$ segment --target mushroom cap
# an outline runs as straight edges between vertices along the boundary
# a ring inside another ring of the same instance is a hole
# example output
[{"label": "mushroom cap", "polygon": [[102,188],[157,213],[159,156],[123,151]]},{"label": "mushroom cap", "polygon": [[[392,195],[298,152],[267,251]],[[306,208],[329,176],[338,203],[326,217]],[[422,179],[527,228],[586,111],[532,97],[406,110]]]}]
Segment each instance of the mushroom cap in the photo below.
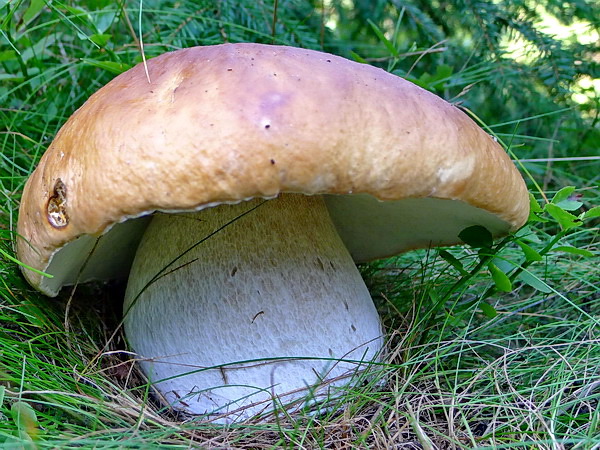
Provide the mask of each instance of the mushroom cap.
[{"label": "mushroom cap", "polygon": [[497,236],[518,228],[527,220],[529,209],[528,193],[523,179],[502,148],[463,112],[435,95],[381,69],[325,53],[297,48],[247,43],[188,48],[161,55],[122,73],[91,96],[64,124],[25,186],[18,221],[17,256],[24,264],[55,276],[51,279],[24,268],[24,273],[32,285],[48,295],[55,295],[64,284],[127,275],[131,259],[150,214],[156,211],[175,212],[197,210],[223,203],[234,203],[257,197],[270,198],[282,193],[326,194],[331,216],[351,254],[360,262],[419,247],[460,242],[457,235],[465,227],[479,223]]}]

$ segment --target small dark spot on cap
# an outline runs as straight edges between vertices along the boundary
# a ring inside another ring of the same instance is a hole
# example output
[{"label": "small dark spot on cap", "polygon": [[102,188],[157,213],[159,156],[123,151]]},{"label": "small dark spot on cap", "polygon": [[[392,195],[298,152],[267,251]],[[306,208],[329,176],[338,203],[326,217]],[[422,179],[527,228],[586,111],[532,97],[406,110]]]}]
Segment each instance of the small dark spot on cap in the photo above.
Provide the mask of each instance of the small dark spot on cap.
[{"label": "small dark spot on cap", "polygon": [[232,68],[228,68],[227,71],[232,71],[233,69]]},{"label": "small dark spot on cap", "polygon": [[352,324],[351,323],[351,328],[354,333],[356,331],[356,327]]},{"label": "small dark spot on cap", "polygon": [[332,61],[329,59],[325,60],[329,63]]},{"label": "small dark spot on cap", "polygon": [[275,160],[274,159],[270,159],[270,161],[271,165],[275,165]]},{"label": "small dark spot on cap", "polygon": [[266,124],[264,127],[265,129],[269,129],[271,125],[270,124]]}]

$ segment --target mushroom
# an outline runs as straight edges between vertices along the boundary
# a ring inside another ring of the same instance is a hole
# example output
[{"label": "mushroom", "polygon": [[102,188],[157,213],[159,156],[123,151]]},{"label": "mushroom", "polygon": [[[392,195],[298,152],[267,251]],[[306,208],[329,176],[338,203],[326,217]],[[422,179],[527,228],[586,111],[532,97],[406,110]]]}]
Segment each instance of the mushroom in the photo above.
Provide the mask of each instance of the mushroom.
[{"label": "mushroom", "polygon": [[[255,44],[228,44],[184,49],[158,56],[121,74],[91,96],[62,127],[25,186],[18,222],[17,252],[29,282],[43,293],[54,297],[64,285],[129,277],[124,308],[125,331],[130,345],[139,356],[144,372],[173,407],[196,414],[236,412],[235,421],[273,408],[273,403],[334,395],[380,356],[384,340],[379,317],[355,264],[418,248],[460,243],[458,234],[467,227],[480,224],[497,237],[520,227],[528,217],[528,194],[522,178],[501,147],[458,108],[409,82],[379,69],[320,52],[296,48]],[[49,279],[29,267],[53,275]]]}]

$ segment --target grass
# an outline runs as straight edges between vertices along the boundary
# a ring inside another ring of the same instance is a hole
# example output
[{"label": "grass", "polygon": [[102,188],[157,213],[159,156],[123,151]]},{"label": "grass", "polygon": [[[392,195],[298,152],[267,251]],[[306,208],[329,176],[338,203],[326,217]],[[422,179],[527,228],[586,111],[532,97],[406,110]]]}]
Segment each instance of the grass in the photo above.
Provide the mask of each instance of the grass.
[{"label": "grass", "polygon": [[[94,12],[63,5],[19,2],[7,6],[0,2],[5,16],[2,20],[3,40],[15,47],[0,55],[0,178],[2,185],[0,213],[0,434],[1,448],[137,448],[152,445],[179,449],[195,445],[235,448],[361,448],[600,448],[600,278],[597,218],[587,217],[583,225],[572,218],[599,204],[597,160],[580,161],[557,145],[551,156],[567,158],[557,162],[524,162],[524,168],[542,189],[530,188],[542,206],[548,198],[559,208],[543,211],[521,232],[519,241],[533,249],[541,258],[526,254],[514,238],[483,251],[469,247],[414,252],[361,268],[387,329],[387,353],[385,363],[375,368],[376,380],[347,390],[336,403],[344,407],[325,409],[319,414],[299,413],[266,423],[252,422],[224,427],[174,413],[160,405],[127,349],[119,325],[123,285],[80,286],[74,291],[66,290],[56,299],[48,299],[33,291],[20,275],[12,247],[18,204],[25,180],[60,127],[75,108],[118,71],[141,60],[137,50],[138,10],[98,2]],[[272,34],[272,11],[260,2],[246,2],[239,8],[210,9],[161,6],[159,2],[144,2],[143,35],[147,57],[182,46],[244,40],[270,42]],[[321,37],[319,20],[303,11],[299,2],[289,2],[285,17],[278,21],[278,42],[318,48]],[[515,137],[515,121],[497,128],[520,157],[526,147],[530,159],[550,157],[540,149],[557,140],[525,134]],[[506,281],[490,274],[489,262],[506,274],[511,290],[504,293],[497,287]],[[568,185],[578,186],[574,192],[559,189]],[[360,46],[362,54],[369,53],[369,45]]]},{"label": "grass", "polygon": [[[108,341],[117,318],[119,286],[108,289],[85,288],[71,304],[67,327],[65,317],[68,294],[57,301],[41,298],[30,291],[13,271],[10,285],[13,296],[4,296],[2,304],[2,363],[0,375],[4,387],[3,416],[0,427],[3,438],[20,434],[44,448],[84,445],[104,448],[135,446],[150,442],[185,447],[192,441],[215,446],[261,447],[280,446],[315,448],[339,445],[390,448],[392,443],[417,446],[497,448],[523,446],[591,448],[598,444],[600,341],[598,322],[585,311],[598,311],[598,288],[590,286],[578,262],[566,257],[557,261],[552,275],[563,282],[569,302],[556,295],[539,296],[525,286],[498,300],[496,319],[487,319],[478,308],[469,308],[461,314],[461,324],[452,323],[460,314],[443,313],[424,343],[419,343],[424,330],[414,325],[429,303],[419,301],[427,291],[443,290],[453,279],[444,261],[428,261],[424,253],[411,257],[415,267],[425,264],[398,283],[395,265],[406,260],[390,262],[375,270],[370,280],[395,283],[398,292],[380,307],[387,323],[396,322],[390,335],[389,355],[385,365],[386,384],[377,388],[373,384],[349,390],[341,400],[347,408],[315,417],[301,414],[268,424],[245,424],[224,428],[163,412],[149,397],[144,381],[123,349],[122,337]],[[484,291],[489,281],[483,274],[469,289],[469,296]],[[19,408],[32,408],[37,417],[30,424],[18,417]],[[408,296],[416,301],[403,313],[395,303],[405,304]]]}]

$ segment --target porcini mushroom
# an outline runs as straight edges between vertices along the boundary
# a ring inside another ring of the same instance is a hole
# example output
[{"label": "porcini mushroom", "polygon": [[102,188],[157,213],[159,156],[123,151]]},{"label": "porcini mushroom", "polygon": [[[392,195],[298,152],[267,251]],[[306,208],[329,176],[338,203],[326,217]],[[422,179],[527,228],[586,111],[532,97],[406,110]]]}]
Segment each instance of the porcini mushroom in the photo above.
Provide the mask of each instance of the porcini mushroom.
[{"label": "porcini mushroom", "polygon": [[27,182],[19,211],[17,253],[24,264],[53,275],[51,279],[24,268],[24,274],[33,286],[54,297],[63,285],[129,276],[125,305],[125,328],[129,342],[140,358],[143,371],[174,407],[194,413],[226,412],[252,404],[238,419],[271,408],[271,399],[286,401],[307,393],[318,396],[320,386],[341,386],[366,363],[377,360],[383,342],[381,326],[374,305],[354,263],[393,255],[410,249],[458,243],[460,230],[479,224],[498,237],[522,226],[528,215],[528,194],[522,178],[501,147],[461,111],[433,94],[383,70],[312,50],[255,44],[228,44],[184,49],[159,56],[120,75],[90,97],[63,126]]}]

